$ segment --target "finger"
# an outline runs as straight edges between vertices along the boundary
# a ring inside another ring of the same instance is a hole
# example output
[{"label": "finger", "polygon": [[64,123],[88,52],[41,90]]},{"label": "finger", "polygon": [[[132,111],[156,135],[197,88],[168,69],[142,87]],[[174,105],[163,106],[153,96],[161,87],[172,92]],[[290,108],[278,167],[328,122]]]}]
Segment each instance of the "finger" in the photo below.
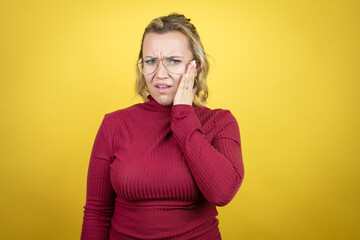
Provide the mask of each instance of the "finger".
[{"label": "finger", "polygon": [[186,71],[183,76],[181,80],[181,82],[185,82],[182,84],[183,86],[186,85],[189,79],[190,74],[191,76],[192,66],[191,68],[192,63],[190,63],[187,67]]},{"label": "finger", "polygon": [[196,62],[194,59],[193,63],[192,74],[193,77],[192,78],[193,83],[196,76],[197,71],[196,70]]},{"label": "finger", "polygon": [[187,68],[187,70],[185,76],[184,83],[185,81],[185,86],[189,86],[189,81],[191,80],[192,70],[192,64],[191,62]]},{"label": "finger", "polygon": [[191,88],[193,88],[194,84],[195,77],[196,71],[196,63],[194,60],[192,63],[190,76],[189,81],[188,83]]},{"label": "finger", "polygon": [[188,66],[186,70],[186,72],[182,77],[179,86],[182,95],[188,95],[190,91],[193,87],[194,83],[194,62],[192,61]]},{"label": "finger", "polygon": [[188,74],[187,71],[184,75],[183,73],[182,79],[181,77],[180,82],[178,88],[179,89],[182,91],[183,91],[186,85],[186,79],[188,78]]},{"label": "finger", "polygon": [[188,74],[185,80],[185,84],[184,88],[186,91],[191,90],[192,86],[191,84],[192,74],[190,74],[192,73]]},{"label": "finger", "polygon": [[187,71],[182,77],[180,81],[179,86],[178,88],[182,90],[180,91],[184,91],[187,85],[188,85],[187,81],[188,83],[189,74]]}]

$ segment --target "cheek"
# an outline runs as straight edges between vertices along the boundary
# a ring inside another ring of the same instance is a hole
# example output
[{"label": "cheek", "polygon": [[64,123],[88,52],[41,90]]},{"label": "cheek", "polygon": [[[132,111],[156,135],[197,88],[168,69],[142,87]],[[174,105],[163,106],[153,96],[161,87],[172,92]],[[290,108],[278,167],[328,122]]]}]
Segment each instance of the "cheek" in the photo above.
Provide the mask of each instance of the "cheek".
[{"label": "cheek", "polygon": [[150,84],[152,80],[152,76],[144,76],[145,81],[148,86],[149,84],[149,82]]},{"label": "cheek", "polygon": [[177,88],[180,83],[181,79],[183,75],[179,75],[181,76],[177,75],[172,77],[175,85],[176,87]]}]

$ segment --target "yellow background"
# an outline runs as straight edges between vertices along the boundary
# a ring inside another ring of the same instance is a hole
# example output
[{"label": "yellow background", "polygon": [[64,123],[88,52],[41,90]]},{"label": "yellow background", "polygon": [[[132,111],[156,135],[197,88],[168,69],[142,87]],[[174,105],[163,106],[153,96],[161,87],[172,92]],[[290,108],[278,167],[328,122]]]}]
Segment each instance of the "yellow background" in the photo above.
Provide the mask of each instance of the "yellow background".
[{"label": "yellow background", "polygon": [[140,102],[140,97],[134,97],[135,63],[143,30],[152,18],[174,12],[184,13],[197,27],[206,49],[211,56],[211,72],[208,80],[210,91],[208,107],[230,109],[238,121],[241,133],[246,179],[232,203],[219,209],[220,230],[224,240],[241,239],[360,239],[360,189],[359,172],[360,148],[359,128],[360,78],[360,1],[318,1],[302,0],[264,1],[258,0],[236,1],[183,0],[179,1],[47,1],[34,1],[0,0],[1,153],[0,178],[1,198],[0,239],[50,239],[54,240],[79,239],[85,200],[87,168],[94,138],[104,114]]}]

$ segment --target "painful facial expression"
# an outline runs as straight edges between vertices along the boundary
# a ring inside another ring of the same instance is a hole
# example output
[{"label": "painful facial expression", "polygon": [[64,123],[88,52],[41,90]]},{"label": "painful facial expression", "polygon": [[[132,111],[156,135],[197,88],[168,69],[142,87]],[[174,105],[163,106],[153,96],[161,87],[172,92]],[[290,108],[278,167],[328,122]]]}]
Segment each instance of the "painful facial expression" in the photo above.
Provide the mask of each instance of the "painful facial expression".
[{"label": "painful facial expression", "polygon": [[[193,59],[193,55],[189,47],[189,43],[185,35],[177,31],[174,31],[162,34],[152,33],[147,33],[144,39],[143,46],[143,57],[146,57],[162,59],[164,57],[182,57],[184,61],[189,61]],[[159,62],[158,66],[154,73],[151,74],[144,77],[150,94],[159,104],[168,106],[173,104],[174,97],[178,88],[181,79],[183,75],[174,74],[170,72],[164,67],[163,62]]]}]

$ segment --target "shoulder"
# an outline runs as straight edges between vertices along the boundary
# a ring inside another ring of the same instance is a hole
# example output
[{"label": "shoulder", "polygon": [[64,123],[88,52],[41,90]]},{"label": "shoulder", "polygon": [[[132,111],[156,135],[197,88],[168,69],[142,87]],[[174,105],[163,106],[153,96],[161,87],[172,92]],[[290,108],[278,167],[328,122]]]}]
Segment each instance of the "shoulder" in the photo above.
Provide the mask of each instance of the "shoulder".
[{"label": "shoulder", "polygon": [[115,110],[111,112],[105,113],[103,119],[103,123],[106,125],[112,125],[112,126],[116,125],[120,122],[124,121],[125,118],[128,117],[138,110],[137,105],[139,104],[136,104],[122,109]]}]

